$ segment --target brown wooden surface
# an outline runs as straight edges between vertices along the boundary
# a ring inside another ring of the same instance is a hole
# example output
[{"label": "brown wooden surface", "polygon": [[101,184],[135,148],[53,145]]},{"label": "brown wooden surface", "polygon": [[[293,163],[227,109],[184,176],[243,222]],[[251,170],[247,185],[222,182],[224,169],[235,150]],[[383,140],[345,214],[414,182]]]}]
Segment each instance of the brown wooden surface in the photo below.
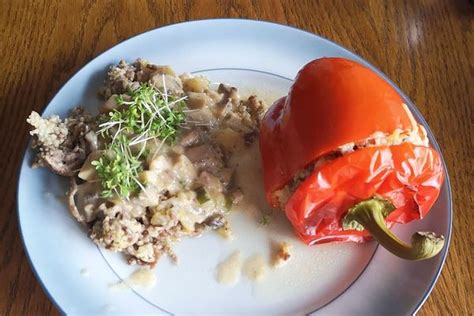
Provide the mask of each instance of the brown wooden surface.
[{"label": "brown wooden surface", "polygon": [[15,206],[15,196],[18,167],[27,139],[25,119],[31,110],[42,110],[61,85],[81,67],[106,49],[131,36],[167,24],[190,20],[223,17],[261,19],[294,26],[326,37],[354,51],[382,70],[413,99],[429,123],[443,150],[451,177],[454,199],[454,231],[447,263],[433,292],[419,314],[424,315],[468,315],[474,312],[472,262],[473,242],[472,233],[474,165],[473,133],[474,7],[466,0],[438,1],[434,0],[414,1],[345,1],[146,1],[36,1],[0,0],[0,169],[2,173],[0,183],[0,315],[45,315],[58,313],[35,279],[27,262],[19,236]]}]

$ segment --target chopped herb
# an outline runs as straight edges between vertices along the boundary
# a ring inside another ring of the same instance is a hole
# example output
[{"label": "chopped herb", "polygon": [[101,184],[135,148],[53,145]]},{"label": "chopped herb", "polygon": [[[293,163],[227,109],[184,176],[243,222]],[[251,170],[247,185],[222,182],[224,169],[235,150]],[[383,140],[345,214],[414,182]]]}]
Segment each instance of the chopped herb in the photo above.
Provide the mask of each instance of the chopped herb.
[{"label": "chopped herb", "polygon": [[210,199],[207,194],[207,193],[203,187],[201,187],[195,190],[196,194],[196,198],[199,203],[199,204],[203,204],[210,200]]},{"label": "chopped herb", "polygon": [[270,223],[271,217],[271,215],[269,214],[262,214],[262,216],[259,223],[264,226],[266,226]]},{"label": "chopped herb", "polygon": [[225,207],[227,211],[230,211],[232,207],[233,203],[233,200],[231,196],[225,196]]}]

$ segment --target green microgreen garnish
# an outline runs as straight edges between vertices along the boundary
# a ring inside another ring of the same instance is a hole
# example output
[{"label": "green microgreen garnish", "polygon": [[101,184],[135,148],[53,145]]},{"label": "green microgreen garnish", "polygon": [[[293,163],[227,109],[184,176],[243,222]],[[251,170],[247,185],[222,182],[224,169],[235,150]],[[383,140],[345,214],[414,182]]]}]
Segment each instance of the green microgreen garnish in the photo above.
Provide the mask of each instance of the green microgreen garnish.
[{"label": "green microgreen garnish", "polygon": [[143,160],[149,152],[146,147],[147,141],[159,139],[163,143],[173,143],[176,139],[178,130],[185,122],[185,97],[179,98],[167,94],[165,83],[163,92],[147,84],[141,84],[138,88],[123,95],[117,96],[116,101],[119,107],[99,117],[99,129],[98,133],[102,136],[107,144],[101,158],[92,162],[95,167],[100,178],[103,190],[101,195],[107,199],[115,195],[126,198],[143,187],[138,178],[139,173],[142,169]]},{"label": "green microgreen garnish", "polygon": [[100,195],[105,198],[112,198],[115,192],[118,196],[127,197],[132,193],[137,191],[142,186],[138,180],[138,174],[142,169],[142,164],[138,157],[134,156],[127,145],[127,141],[124,136],[120,136],[117,141],[120,145],[116,144],[110,147],[98,160],[92,161],[92,165],[96,168],[98,176],[100,177],[103,190]]}]

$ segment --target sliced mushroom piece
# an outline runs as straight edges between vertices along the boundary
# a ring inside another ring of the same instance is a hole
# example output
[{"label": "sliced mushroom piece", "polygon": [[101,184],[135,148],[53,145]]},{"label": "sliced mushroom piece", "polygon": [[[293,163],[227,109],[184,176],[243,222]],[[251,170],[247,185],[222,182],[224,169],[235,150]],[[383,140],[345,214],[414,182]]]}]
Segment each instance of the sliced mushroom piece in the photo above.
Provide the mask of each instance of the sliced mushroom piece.
[{"label": "sliced mushroom piece", "polygon": [[97,160],[102,156],[103,152],[104,151],[94,151],[89,154],[87,158],[83,164],[78,174],[79,178],[85,181],[93,181],[98,179],[98,176],[95,168],[92,164],[92,161]]},{"label": "sliced mushroom piece", "polygon": [[99,112],[102,113],[106,113],[118,108],[119,106],[116,99],[118,95],[114,94],[113,94],[103,103],[99,106]]},{"label": "sliced mushroom piece", "polygon": [[55,173],[62,176],[73,176],[79,169],[86,158],[85,150],[77,146],[72,150],[67,148],[61,149],[57,148],[51,149],[45,153],[41,154],[40,158],[43,163]]},{"label": "sliced mushroom piece", "polygon": [[219,214],[215,214],[210,216],[204,221],[204,224],[212,229],[218,229],[223,227],[226,225],[227,221],[223,215]]},{"label": "sliced mushroom piece", "polygon": [[84,139],[86,143],[87,149],[88,152],[92,152],[97,151],[98,147],[99,147],[98,142],[98,138],[96,133],[92,130],[91,130],[85,134]]},{"label": "sliced mushroom piece", "polygon": [[71,214],[76,220],[82,223],[85,223],[85,220],[83,216],[79,211],[76,205],[75,196],[76,195],[78,190],[78,186],[74,178],[72,177],[71,176],[70,183],[70,188],[68,192],[68,207]]},{"label": "sliced mushroom piece", "polygon": [[166,88],[167,91],[176,94],[180,94],[183,92],[182,85],[180,79],[175,77],[157,72],[155,72],[150,76],[149,83],[155,88],[160,90],[164,90]]},{"label": "sliced mushroom piece", "polygon": [[220,104],[222,105],[226,105],[230,99],[233,105],[238,105],[240,102],[240,96],[238,93],[238,89],[229,85],[223,84],[221,83],[218,88],[218,93],[222,94],[222,98]]},{"label": "sliced mushroom piece", "polygon": [[213,174],[217,174],[220,170],[224,168],[223,156],[219,149],[208,144],[205,144],[197,146],[188,148],[185,150],[185,154],[197,168],[201,171],[207,171]]},{"label": "sliced mushroom piece", "polygon": [[88,182],[81,184],[77,184],[75,178],[71,176],[70,185],[70,189],[68,193],[68,206],[71,214],[81,223],[89,223],[96,219],[99,213],[103,212],[102,206],[106,202],[99,194],[101,188],[99,183],[92,183]]},{"label": "sliced mushroom piece", "polygon": [[184,147],[190,147],[198,145],[200,145],[203,141],[205,137],[203,130],[199,128],[195,128],[183,135],[180,141],[180,145]]}]

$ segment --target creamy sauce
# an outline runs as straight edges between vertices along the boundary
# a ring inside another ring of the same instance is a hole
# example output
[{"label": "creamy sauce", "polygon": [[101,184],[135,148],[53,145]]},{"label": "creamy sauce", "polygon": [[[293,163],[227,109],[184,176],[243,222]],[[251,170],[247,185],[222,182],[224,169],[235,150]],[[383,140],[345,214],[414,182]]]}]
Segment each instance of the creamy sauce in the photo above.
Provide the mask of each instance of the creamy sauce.
[{"label": "creamy sauce", "polygon": [[[244,196],[241,202],[233,207],[233,213],[245,213],[251,217],[255,223],[259,222],[263,213],[268,212],[270,208],[267,204],[263,190],[263,178],[260,160],[259,142],[257,140],[249,147],[235,153],[231,159],[230,164],[236,168],[235,177],[236,184],[241,190]],[[230,272],[234,278],[232,284],[236,283],[238,278],[234,276],[240,274],[240,270],[246,278],[252,281],[258,281],[262,279],[266,273],[267,266],[263,257],[260,253],[246,259],[243,265],[240,260],[240,253],[235,252],[232,256],[219,266],[224,271],[223,276]],[[219,283],[223,283],[218,277]]]},{"label": "creamy sauce", "polygon": [[[244,196],[241,202],[235,205],[228,217],[236,238],[232,245],[239,247],[243,255],[248,256],[257,253],[265,259],[271,260],[275,250],[270,241],[279,242],[284,241],[291,245],[291,259],[284,263],[285,269],[271,269],[264,263],[263,273],[264,277],[254,284],[254,295],[260,299],[275,303],[295,295],[308,302],[324,303],[331,297],[332,292],[327,290],[325,285],[342,284],[341,289],[348,285],[358,274],[360,268],[364,267],[374,249],[374,243],[359,244],[355,245],[350,243],[328,244],[309,247],[297,238],[283,211],[273,210],[266,202],[263,183],[263,175],[258,140],[251,147],[235,154],[231,161],[236,167],[235,179]],[[259,224],[263,213],[273,212],[268,225]],[[244,263],[244,276],[252,281],[247,275],[248,265]],[[258,270],[258,259],[256,263],[248,264]]]},{"label": "creamy sauce", "polygon": [[47,199],[54,199],[62,204],[66,204],[67,202],[67,195],[66,193],[58,194],[54,194],[50,191],[44,191],[44,198]]},{"label": "creamy sauce", "polygon": [[124,281],[119,281],[119,282],[111,284],[108,285],[108,288],[115,291],[122,290],[126,290],[130,289],[130,286]]},{"label": "creamy sauce", "polygon": [[147,268],[140,268],[136,270],[126,279],[117,283],[109,285],[109,288],[116,290],[129,289],[130,287],[137,286],[145,288],[151,288],[155,286],[156,282],[156,277],[153,271]]},{"label": "creamy sauce", "polygon": [[246,260],[243,266],[242,270],[244,275],[249,279],[253,281],[257,281],[262,280],[265,275],[266,271],[266,265],[262,255],[258,254],[250,257]]},{"label": "creamy sauce", "polygon": [[216,276],[217,280],[220,284],[228,285],[232,285],[236,284],[240,277],[241,271],[242,261],[240,251],[236,251],[217,266]]},{"label": "creamy sauce", "polygon": [[237,185],[241,190],[244,196],[243,200],[235,206],[234,210],[247,212],[251,214],[259,220],[263,213],[268,213],[271,209],[266,200],[263,188],[263,172],[260,159],[261,160],[258,140],[256,140],[250,147],[234,155],[229,163],[236,167],[235,176],[235,180]]},{"label": "creamy sauce", "polygon": [[140,268],[131,274],[127,281],[128,284],[149,288],[153,287],[156,283],[156,277],[154,273],[154,272],[147,268]]}]

